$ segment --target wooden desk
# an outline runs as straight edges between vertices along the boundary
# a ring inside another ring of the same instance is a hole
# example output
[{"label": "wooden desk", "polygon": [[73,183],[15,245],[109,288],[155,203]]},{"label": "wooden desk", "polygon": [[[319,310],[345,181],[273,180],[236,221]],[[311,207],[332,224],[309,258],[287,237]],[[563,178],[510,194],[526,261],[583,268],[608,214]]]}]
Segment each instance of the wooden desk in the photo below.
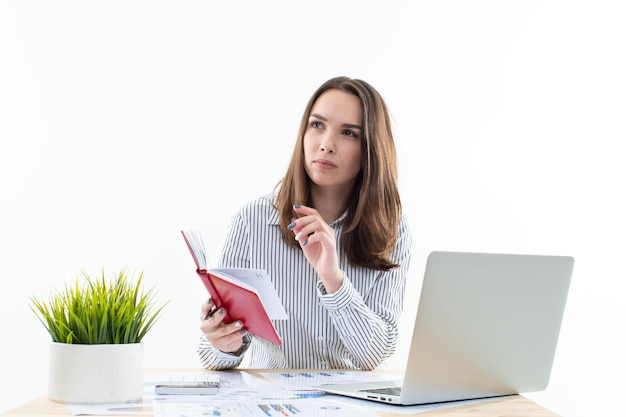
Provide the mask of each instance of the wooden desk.
[{"label": "wooden desk", "polygon": [[[452,408],[416,414],[414,416],[433,417],[501,417],[505,416],[526,417],[559,417],[557,414],[539,405],[520,395],[509,396],[497,398],[479,403],[462,405]],[[44,397],[32,401],[0,415],[4,417],[46,417],[71,416],[65,405],[53,402]],[[406,414],[384,412],[380,412],[381,417],[406,417]],[[258,373],[262,370],[239,369],[261,377]],[[173,372],[181,372],[181,370],[169,370]],[[197,368],[190,372],[198,372]]]}]

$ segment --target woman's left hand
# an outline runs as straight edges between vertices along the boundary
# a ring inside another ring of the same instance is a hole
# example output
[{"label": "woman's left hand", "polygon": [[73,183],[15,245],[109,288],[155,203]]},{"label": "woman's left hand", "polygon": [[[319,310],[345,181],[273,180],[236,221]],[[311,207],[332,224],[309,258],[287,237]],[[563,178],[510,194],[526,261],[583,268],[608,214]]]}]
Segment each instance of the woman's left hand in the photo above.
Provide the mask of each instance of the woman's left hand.
[{"label": "woman's left hand", "polygon": [[314,209],[306,206],[294,205],[294,211],[302,216],[296,219],[290,224],[290,228],[299,242],[306,258],[318,274],[326,289],[327,293],[331,294],[337,291],[341,286],[343,282],[343,273],[339,267],[338,257],[336,247],[336,242],[334,230],[325,222],[319,213]]}]

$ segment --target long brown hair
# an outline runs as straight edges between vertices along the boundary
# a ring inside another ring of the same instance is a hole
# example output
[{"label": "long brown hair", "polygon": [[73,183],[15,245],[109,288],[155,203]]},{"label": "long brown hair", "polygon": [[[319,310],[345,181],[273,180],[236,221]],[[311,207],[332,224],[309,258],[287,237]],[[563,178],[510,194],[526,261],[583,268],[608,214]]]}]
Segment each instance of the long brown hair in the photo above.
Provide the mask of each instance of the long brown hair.
[{"label": "long brown hair", "polygon": [[276,187],[278,191],[275,206],[279,212],[280,224],[285,242],[290,245],[299,248],[299,244],[293,239],[293,234],[287,227],[294,217],[293,204],[297,203],[310,205],[310,179],[305,170],[303,140],[312,108],[319,97],[328,90],[335,89],[351,94],[359,98],[363,115],[362,168],[356,181],[348,202],[347,215],[340,242],[340,250],[351,264],[377,270],[385,271],[399,266],[389,258],[395,246],[401,214],[401,205],[398,188],[397,173],[397,158],[388,109],[380,94],[370,85],[364,81],[345,77],[336,77],[327,81],[318,88],[310,99],[303,114],[297,139],[289,166],[286,174]]}]

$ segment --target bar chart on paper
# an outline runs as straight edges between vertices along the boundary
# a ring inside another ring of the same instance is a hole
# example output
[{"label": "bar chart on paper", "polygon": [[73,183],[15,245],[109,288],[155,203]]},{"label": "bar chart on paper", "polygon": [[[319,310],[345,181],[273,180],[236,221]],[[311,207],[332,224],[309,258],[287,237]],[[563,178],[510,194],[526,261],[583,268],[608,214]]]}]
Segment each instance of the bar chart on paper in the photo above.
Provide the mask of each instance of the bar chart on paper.
[{"label": "bar chart on paper", "polygon": [[296,415],[300,413],[297,407],[292,404],[259,404],[258,406],[261,411],[266,415],[271,417],[276,414],[273,413],[276,412],[283,416]]},{"label": "bar chart on paper", "polygon": [[365,371],[301,371],[294,372],[271,371],[267,372],[263,372],[262,375],[281,387],[290,390],[304,390],[310,387],[330,384],[364,382],[374,382],[389,379],[398,379],[402,377],[401,373],[378,374]]},{"label": "bar chart on paper", "polygon": [[300,402],[264,403],[259,403],[258,408],[262,412],[261,416],[266,417],[279,417],[296,416],[303,417],[307,416],[324,417],[329,417],[333,416],[342,417],[377,417],[378,415],[364,408],[337,404],[325,400],[321,399],[304,399]]}]

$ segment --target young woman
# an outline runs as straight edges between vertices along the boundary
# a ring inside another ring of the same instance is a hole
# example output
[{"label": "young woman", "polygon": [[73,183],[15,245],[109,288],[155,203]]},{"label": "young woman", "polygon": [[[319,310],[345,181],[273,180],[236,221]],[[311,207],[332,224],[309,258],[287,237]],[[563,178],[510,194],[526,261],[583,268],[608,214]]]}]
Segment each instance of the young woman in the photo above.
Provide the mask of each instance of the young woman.
[{"label": "young woman", "polygon": [[202,306],[201,337],[198,352],[202,365],[209,369],[228,369],[240,365],[245,355],[249,366],[257,368],[373,369],[394,353],[398,337],[397,323],[402,310],[406,278],[411,254],[411,234],[401,206],[397,183],[396,152],[387,108],[379,93],[367,83],[361,80],[338,77],[327,81],[313,94],[305,110],[289,168],[273,192],[245,205],[233,217],[220,259],[220,267],[262,268],[268,271],[290,319],[274,322],[284,344],[278,346],[247,333],[239,321],[223,324],[223,309],[207,316],[214,307],[210,300]]}]

